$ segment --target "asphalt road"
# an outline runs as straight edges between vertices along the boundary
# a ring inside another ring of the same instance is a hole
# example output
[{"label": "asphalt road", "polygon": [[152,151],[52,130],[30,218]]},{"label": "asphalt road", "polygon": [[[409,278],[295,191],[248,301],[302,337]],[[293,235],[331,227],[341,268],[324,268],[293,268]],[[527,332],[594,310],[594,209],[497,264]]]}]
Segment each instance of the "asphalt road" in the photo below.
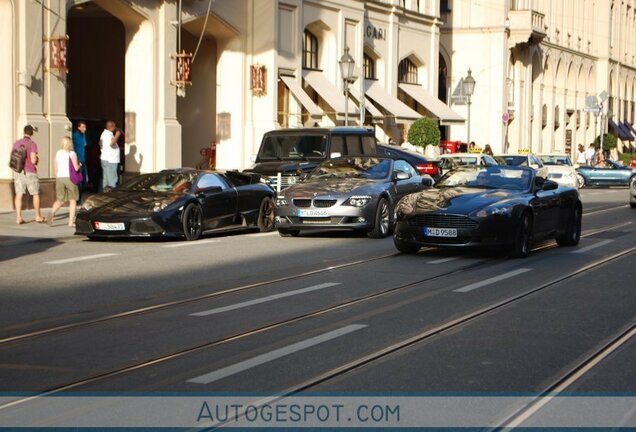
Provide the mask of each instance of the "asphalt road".
[{"label": "asphalt road", "polygon": [[24,243],[0,250],[0,297],[0,392],[112,392],[214,394],[406,394],[538,394],[555,390],[608,394],[636,392],[636,376],[634,372],[635,338],[629,333],[636,321],[636,212],[627,206],[627,189],[583,189],[583,238],[577,248],[558,248],[553,241],[539,245],[528,259],[513,260],[496,253],[424,249],[414,256],[396,254],[391,239],[375,240],[346,233],[318,233],[297,238],[281,238],[276,234],[246,233],[209,237],[197,242],[93,242],[78,238],[51,243]]}]

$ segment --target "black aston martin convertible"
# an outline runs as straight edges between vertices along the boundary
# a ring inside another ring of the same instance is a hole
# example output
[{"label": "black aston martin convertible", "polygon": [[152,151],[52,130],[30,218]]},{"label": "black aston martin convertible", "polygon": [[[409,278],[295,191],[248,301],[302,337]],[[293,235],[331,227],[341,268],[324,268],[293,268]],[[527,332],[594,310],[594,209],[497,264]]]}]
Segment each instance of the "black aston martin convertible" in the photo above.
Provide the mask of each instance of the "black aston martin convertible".
[{"label": "black aston martin convertible", "polygon": [[491,166],[487,167],[467,167],[459,168],[443,176],[434,188],[408,195],[399,201],[396,208],[396,225],[394,233],[394,242],[397,249],[404,253],[415,253],[423,246],[448,247],[507,247],[512,257],[525,257],[530,254],[532,242],[554,237],[560,246],[576,246],[580,240],[582,211],[582,206],[577,190],[537,176],[535,170],[525,167]]},{"label": "black aston martin convertible", "polygon": [[76,234],[85,235],[91,238],[144,237],[166,236],[173,237],[184,237],[188,240],[197,240],[202,234],[216,231],[250,227],[257,228],[261,231],[271,231],[274,227],[274,190],[260,181],[260,176],[230,171],[222,173],[183,168],[136,176],[112,191],[90,196],[79,209],[76,220]]}]

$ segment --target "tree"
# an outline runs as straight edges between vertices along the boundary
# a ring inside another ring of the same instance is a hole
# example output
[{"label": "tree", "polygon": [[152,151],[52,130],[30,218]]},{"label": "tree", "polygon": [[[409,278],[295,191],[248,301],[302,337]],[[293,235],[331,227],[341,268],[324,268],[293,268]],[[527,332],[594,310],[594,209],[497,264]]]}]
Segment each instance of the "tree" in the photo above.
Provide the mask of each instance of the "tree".
[{"label": "tree", "polygon": [[[605,133],[603,139],[603,150],[605,151],[609,151],[617,147],[617,139],[613,134],[607,133]],[[595,139],[594,144],[597,151],[600,147],[600,135]]]},{"label": "tree", "polygon": [[422,117],[413,123],[408,132],[408,142],[416,146],[425,147],[428,145],[439,145],[441,135],[438,126],[437,121],[427,117]]}]

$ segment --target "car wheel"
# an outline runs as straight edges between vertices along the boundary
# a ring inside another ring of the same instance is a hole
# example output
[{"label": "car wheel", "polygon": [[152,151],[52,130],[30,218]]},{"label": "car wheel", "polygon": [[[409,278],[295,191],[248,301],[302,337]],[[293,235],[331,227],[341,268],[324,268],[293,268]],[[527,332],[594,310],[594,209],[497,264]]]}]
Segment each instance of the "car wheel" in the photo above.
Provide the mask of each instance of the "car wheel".
[{"label": "car wheel", "polygon": [[194,204],[188,204],[184,210],[182,217],[183,230],[186,240],[190,241],[197,240],[201,236],[202,232],[202,210],[198,205]]},{"label": "car wheel", "polygon": [[404,254],[413,254],[417,253],[420,249],[422,247],[398,240],[394,237],[394,244],[398,251]]},{"label": "car wheel", "polygon": [[526,211],[522,216],[516,228],[514,240],[510,255],[514,258],[524,258],[530,255],[532,239],[532,218]]},{"label": "car wheel", "polygon": [[585,178],[581,174],[577,173],[577,177],[578,185],[579,188],[584,188],[585,186]]},{"label": "car wheel", "polygon": [[271,232],[274,228],[275,215],[274,208],[274,200],[270,197],[265,197],[262,201],[260,207],[257,224],[258,228],[260,232]]},{"label": "car wheel", "polygon": [[278,231],[280,236],[283,237],[297,237],[299,234],[299,230],[298,230],[279,228]]},{"label": "car wheel", "polygon": [[557,244],[560,246],[575,246],[579,244],[581,233],[581,228],[582,214],[581,209],[577,204],[572,211],[568,220],[568,221],[565,233],[563,235],[556,238]]},{"label": "car wheel", "polygon": [[378,239],[387,237],[390,231],[390,224],[391,222],[389,205],[387,200],[385,198],[381,198],[378,203],[375,216],[373,229],[368,233],[368,237]]}]

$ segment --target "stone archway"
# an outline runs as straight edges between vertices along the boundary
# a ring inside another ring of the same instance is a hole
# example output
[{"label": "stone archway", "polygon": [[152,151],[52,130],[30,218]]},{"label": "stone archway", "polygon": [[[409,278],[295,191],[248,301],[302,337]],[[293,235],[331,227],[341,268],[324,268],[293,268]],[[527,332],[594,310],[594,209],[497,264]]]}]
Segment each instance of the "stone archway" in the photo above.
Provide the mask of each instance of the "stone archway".
[{"label": "stone archway", "polygon": [[[0,178],[6,178],[8,179],[12,177],[11,171],[8,167],[8,161],[11,145],[16,137],[21,131],[16,130],[14,107],[15,70],[14,55],[14,13],[12,0],[0,0],[0,52],[9,53],[11,54],[0,63],[0,144],[1,155],[0,172]],[[11,206],[5,205],[4,209]],[[0,196],[5,196],[5,194],[0,194]]]}]

